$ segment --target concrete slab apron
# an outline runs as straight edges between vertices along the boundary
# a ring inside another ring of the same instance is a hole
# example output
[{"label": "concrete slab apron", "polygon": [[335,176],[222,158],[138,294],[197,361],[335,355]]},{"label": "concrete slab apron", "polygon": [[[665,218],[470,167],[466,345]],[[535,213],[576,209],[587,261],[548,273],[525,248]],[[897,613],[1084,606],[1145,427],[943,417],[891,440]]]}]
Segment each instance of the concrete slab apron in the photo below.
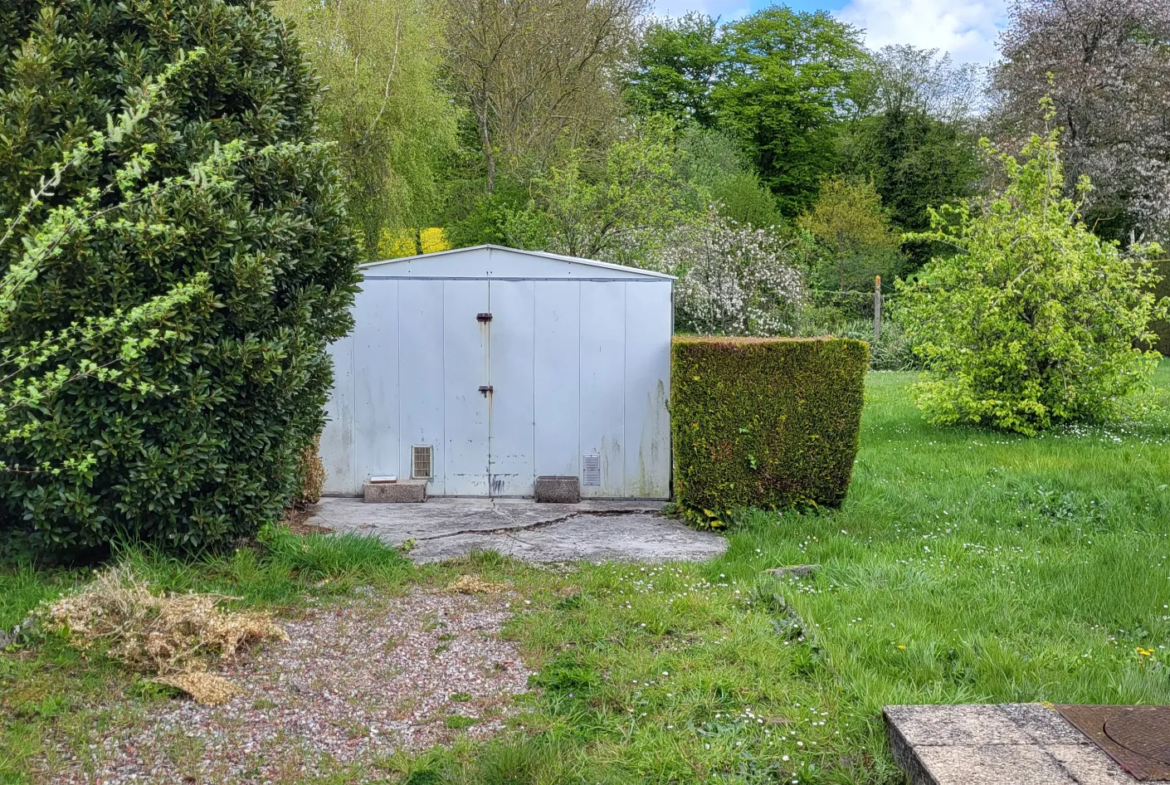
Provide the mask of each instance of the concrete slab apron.
[{"label": "concrete slab apron", "polygon": [[575,504],[538,504],[528,499],[433,498],[419,505],[373,505],[354,498],[323,497],[310,522],[342,532],[369,534],[394,547],[412,539],[416,544],[409,557],[420,563],[456,558],[477,550],[490,550],[532,562],[597,561],[607,560],[632,561],[705,560],[720,555],[726,548],[726,540],[718,534],[697,531],[660,515],[661,502],[590,500]]},{"label": "concrete slab apron", "polygon": [[1136,781],[1085,736],[1050,707],[1040,704],[1006,704],[1002,705],[892,706],[884,708],[893,754],[914,785],[1119,785]]}]

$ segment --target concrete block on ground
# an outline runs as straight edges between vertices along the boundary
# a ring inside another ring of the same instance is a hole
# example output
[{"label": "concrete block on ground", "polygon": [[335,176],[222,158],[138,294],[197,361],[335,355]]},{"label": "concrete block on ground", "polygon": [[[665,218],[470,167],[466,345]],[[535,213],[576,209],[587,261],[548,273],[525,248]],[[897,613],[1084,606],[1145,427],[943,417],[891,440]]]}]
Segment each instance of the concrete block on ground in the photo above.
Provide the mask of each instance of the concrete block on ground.
[{"label": "concrete block on ground", "polygon": [[580,483],[579,478],[575,476],[542,476],[535,479],[535,501],[539,503],[552,503],[575,504],[581,502]]},{"label": "concrete block on ground", "polygon": [[363,485],[364,501],[370,503],[420,503],[426,501],[426,492],[427,482],[423,480],[410,480],[390,483],[374,483],[368,482]]}]

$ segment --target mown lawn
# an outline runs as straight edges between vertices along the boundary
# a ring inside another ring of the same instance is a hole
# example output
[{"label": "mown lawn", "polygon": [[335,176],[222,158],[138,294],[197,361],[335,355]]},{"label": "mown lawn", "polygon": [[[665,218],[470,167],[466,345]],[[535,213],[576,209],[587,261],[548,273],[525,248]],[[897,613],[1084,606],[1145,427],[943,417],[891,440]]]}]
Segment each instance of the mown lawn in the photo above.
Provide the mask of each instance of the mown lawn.
[{"label": "mown lawn", "polygon": [[[353,585],[372,583],[393,591],[412,581],[439,583],[467,571],[512,583],[526,599],[508,629],[540,672],[510,733],[484,746],[466,743],[411,759],[404,756],[338,772],[329,782],[608,783],[641,782],[812,783],[900,783],[886,747],[879,710],[888,703],[1002,701],[1170,703],[1170,674],[1165,666],[1170,618],[1170,365],[1163,364],[1145,410],[1123,423],[1068,429],[1033,440],[977,430],[942,430],[924,424],[908,398],[909,374],[873,374],[869,381],[862,447],[850,496],[842,510],[817,514],[745,513],[725,557],[704,565],[581,565],[573,571],[546,571],[487,555],[424,571],[406,566],[396,554],[362,544],[310,537],[291,550],[239,553],[194,566],[135,555],[160,584],[178,588],[210,587],[294,614],[305,591],[326,591],[345,602]],[[39,650],[0,656],[0,708],[12,715],[0,743],[0,782],[18,782],[45,733],[78,733],[95,699],[117,689],[136,701],[167,700],[107,666],[71,655],[55,640]],[[0,626],[12,626],[33,603],[78,579],[27,571],[0,575]],[[815,577],[780,581],[762,573],[769,566],[822,564]]]}]

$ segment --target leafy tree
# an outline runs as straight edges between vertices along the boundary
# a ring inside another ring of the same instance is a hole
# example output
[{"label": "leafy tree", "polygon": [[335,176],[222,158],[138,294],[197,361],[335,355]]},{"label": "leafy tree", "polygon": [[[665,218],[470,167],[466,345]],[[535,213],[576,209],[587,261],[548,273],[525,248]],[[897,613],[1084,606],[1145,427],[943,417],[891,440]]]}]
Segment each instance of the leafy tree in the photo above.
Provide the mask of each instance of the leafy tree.
[{"label": "leafy tree", "polygon": [[[1117,411],[1123,397],[1144,383],[1157,365],[1158,353],[1139,348],[1154,338],[1148,327],[1152,317],[1165,318],[1167,301],[1157,304],[1149,288],[1154,278],[1148,256],[1161,250],[1154,246],[1132,246],[1133,259],[1123,255],[1116,244],[1097,238],[1080,218],[1079,204],[1063,196],[1064,179],[1058,152],[1057,131],[1033,136],[1023,149],[1023,162],[1006,153],[996,155],[1008,184],[977,212],[964,205],[933,212],[934,229],[926,237],[954,245],[962,255],[934,260],[914,283],[901,289],[904,324],[927,368],[926,379],[916,386],[917,403],[932,422],[943,424],[980,424],[1030,434],[1059,423],[1109,416]],[[1091,186],[1083,177],[1077,191],[1085,195]]]},{"label": "leafy tree", "polygon": [[[298,459],[320,430],[332,372],[325,344],[347,332],[356,280],[356,250],[334,164],[314,137],[316,85],[293,38],[264,3],[217,0],[93,0],[83,5],[29,0],[7,8],[0,34],[0,217],[12,239],[0,245],[0,357],[10,371],[0,390],[6,436],[0,442],[0,534],[5,542],[52,554],[103,546],[116,537],[142,538],[175,549],[228,543],[276,517],[296,490]],[[183,49],[203,52],[185,63]],[[108,119],[119,108],[130,117]]]},{"label": "leafy tree", "polygon": [[836,154],[835,119],[849,96],[851,76],[864,56],[856,29],[836,21],[825,12],[801,13],[775,5],[725,27],[722,38],[728,54],[712,93],[719,124],[743,145],[767,185],[773,190],[785,215],[796,215],[814,198],[820,181],[834,169]]},{"label": "leafy tree", "polygon": [[[842,171],[851,176],[872,180],[895,224],[905,231],[924,232],[930,227],[929,207],[973,196],[983,174],[976,140],[971,129],[971,115],[978,84],[973,70],[967,66],[953,67],[948,56],[907,46],[886,47],[872,55],[866,70],[862,73],[856,99],[859,109],[857,117],[844,127],[842,141]],[[937,249],[925,244],[910,245],[911,269],[918,269]]]},{"label": "leafy tree", "polygon": [[469,109],[486,194],[494,193],[501,174],[523,183],[545,171],[567,136],[571,147],[592,148],[595,136],[604,135],[623,110],[614,77],[625,60],[635,38],[635,21],[645,7],[645,0],[448,0],[447,75],[459,101]]},{"label": "leafy tree", "polygon": [[981,90],[980,69],[973,64],[955,65],[949,53],[940,53],[938,49],[922,49],[909,45],[890,45],[870,53],[857,77],[852,94],[858,111],[863,117],[895,111],[905,113],[920,112],[945,123],[964,123],[972,118]]},{"label": "leafy tree", "polygon": [[718,130],[692,126],[681,134],[678,141],[679,155],[676,167],[680,177],[694,187],[694,196],[698,201],[694,206],[695,212],[705,212],[716,203],[720,215],[737,223],[759,228],[764,228],[780,224],[783,220],[774,196],[763,184],[734,139]]},{"label": "leafy tree", "polygon": [[823,182],[818,198],[811,208],[799,218],[798,225],[816,237],[821,250],[811,272],[814,286],[842,291],[872,288],[875,275],[883,275],[889,279],[898,271],[901,258],[899,253],[900,239],[891,229],[882,207],[882,200],[871,182],[834,177]]},{"label": "leafy tree", "polygon": [[446,155],[455,148],[456,110],[438,84],[443,24],[433,0],[282,0],[277,7],[281,14],[295,23],[305,50],[327,89],[323,92],[320,116],[323,136],[336,143],[352,213],[362,230],[367,258],[380,258],[379,241],[385,231],[416,230],[430,225],[436,217],[442,195],[439,182]]},{"label": "leafy tree", "polygon": [[1088,220],[1102,235],[1122,239],[1134,234],[1165,240],[1170,237],[1170,78],[1170,4],[1162,0],[1017,0],[1010,8],[1009,23],[1002,37],[1002,61],[992,72],[998,101],[993,115],[1008,138],[1022,137],[1045,122],[1043,113],[1037,109],[1039,97],[1050,94],[1055,105],[1057,121],[1066,129],[1060,140],[1073,182],[1082,174],[1088,174],[1096,185],[1086,205]]},{"label": "leafy tree", "polygon": [[642,114],[662,114],[679,123],[692,122],[708,128],[715,122],[710,94],[716,75],[725,58],[724,48],[718,38],[718,22],[704,13],[690,12],[681,17],[652,22],[644,32],[635,65],[627,76],[625,95],[632,107]]},{"label": "leafy tree", "polygon": [[518,247],[539,248],[573,256],[602,259],[627,264],[643,264],[658,238],[679,221],[683,211],[670,128],[659,119],[634,125],[606,151],[604,161],[592,165],[579,150],[570,149],[564,161],[534,183],[534,196],[522,210],[510,214],[505,228],[509,243]]}]

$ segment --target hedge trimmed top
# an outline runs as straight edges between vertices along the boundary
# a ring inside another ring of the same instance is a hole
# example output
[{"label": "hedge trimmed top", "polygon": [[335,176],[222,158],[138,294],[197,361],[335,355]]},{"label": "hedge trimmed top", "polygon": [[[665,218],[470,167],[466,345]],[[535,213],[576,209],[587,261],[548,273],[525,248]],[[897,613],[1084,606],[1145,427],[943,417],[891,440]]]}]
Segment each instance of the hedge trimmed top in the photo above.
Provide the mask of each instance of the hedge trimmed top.
[{"label": "hedge trimmed top", "polygon": [[672,347],[672,426],[675,457],[675,493],[680,505],[715,521],[734,507],[778,508],[798,504],[837,505],[845,498],[858,448],[864,377],[868,366],[868,345],[862,341],[838,338],[786,339],[754,338],[676,337]]}]

